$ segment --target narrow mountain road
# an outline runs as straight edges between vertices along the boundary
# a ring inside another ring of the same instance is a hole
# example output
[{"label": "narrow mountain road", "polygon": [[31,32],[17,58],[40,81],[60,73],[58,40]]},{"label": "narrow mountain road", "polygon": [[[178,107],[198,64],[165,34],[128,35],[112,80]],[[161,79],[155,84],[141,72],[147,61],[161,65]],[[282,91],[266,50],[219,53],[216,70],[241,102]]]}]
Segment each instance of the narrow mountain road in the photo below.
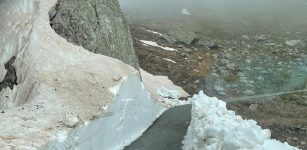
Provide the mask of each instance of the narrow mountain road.
[{"label": "narrow mountain road", "polygon": [[124,149],[126,150],[180,150],[182,145],[181,142],[186,134],[186,132],[190,123],[191,119],[191,105],[185,105],[181,106],[178,106],[170,109],[164,112],[142,136],[131,144]]}]

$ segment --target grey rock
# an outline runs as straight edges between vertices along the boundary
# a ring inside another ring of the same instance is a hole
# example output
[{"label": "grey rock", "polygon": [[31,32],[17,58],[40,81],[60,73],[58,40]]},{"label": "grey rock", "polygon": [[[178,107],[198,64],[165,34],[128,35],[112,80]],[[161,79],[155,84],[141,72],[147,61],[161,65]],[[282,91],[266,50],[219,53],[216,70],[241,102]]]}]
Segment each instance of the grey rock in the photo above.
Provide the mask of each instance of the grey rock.
[{"label": "grey rock", "polygon": [[219,48],[219,44],[218,46],[217,42],[208,42],[207,45],[208,48],[213,49],[218,49]]},{"label": "grey rock", "polygon": [[177,40],[177,41],[187,45],[190,45],[195,43],[198,42],[199,38],[195,33],[191,31],[181,30],[177,29],[179,30],[171,30],[168,32],[170,36]]},{"label": "grey rock", "polygon": [[221,63],[224,65],[226,65],[230,63],[231,62],[227,59],[221,59]]},{"label": "grey rock", "polygon": [[192,50],[192,49],[184,47],[183,50],[183,51],[188,53],[193,51]]},{"label": "grey rock", "polygon": [[250,96],[255,94],[255,92],[251,90],[247,90],[242,93],[245,95],[246,95]]},{"label": "grey rock", "polygon": [[268,43],[264,44],[264,46],[276,46],[278,44],[276,43]]},{"label": "grey rock", "polygon": [[230,70],[235,70],[236,66],[234,63],[228,63],[227,65],[226,63],[226,68]]},{"label": "grey rock", "polygon": [[162,34],[161,38],[168,42],[168,43],[173,44],[177,42],[177,40],[167,34]]},{"label": "grey rock", "polygon": [[10,61],[6,63],[5,68],[7,71],[7,72],[2,82],[0,82],[0,92],[3,88],[4,89],[8,87],[12,89],[13,89],[14,85],[17,85],[17,78],[15,69],[13,65],[14,61],[15,61],[15,57],[13,57],[9,60]]},{"label": "grey rock", "polygon": [[71,42],[77,45],[82,46],[86,49],[92,52],[105,55],[116,58],[132,66],[137,69],[139,68],[138,60],[134,50],[132,40],[127,22],[126,22],[117,0],[59,0],[56,6],[49,12],[50,22],[51,27],[55,30],[56,34],[57,33],[68,40],[67,41]]}]

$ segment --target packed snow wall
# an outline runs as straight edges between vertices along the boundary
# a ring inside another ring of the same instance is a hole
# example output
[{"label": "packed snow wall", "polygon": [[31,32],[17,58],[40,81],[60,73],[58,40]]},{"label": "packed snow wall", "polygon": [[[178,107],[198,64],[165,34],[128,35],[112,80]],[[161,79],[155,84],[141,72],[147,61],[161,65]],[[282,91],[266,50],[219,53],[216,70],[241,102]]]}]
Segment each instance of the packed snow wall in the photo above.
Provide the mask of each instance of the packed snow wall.
[{"label": "packed snow wall", "polygon": [[[5,0],[0,2],[1,20],[0,34],[1,38],[0,48],[1,68],[1,79],[6,75],[5,65],[12,57],[16,57],[13,65],[16,71],[17,83],[12,89],[8,88],[2,89],[0,93],[0,150],[56,148],[65,149],[64,145],[71,142],[72,137],[74,141],[73,146],[80,148],[91,146],[95,149],[100,149],[104,146],[108,149],[119,149],[131,142],[141,134],[165,109],[161,103],[156,101],[159,96],[155,93],[158,87],[162,86],[172,89],[179,90],[182,96],[187,96],[185,92],[165,77],[154,76],[141,70],[144,87],[139,78],[139,71],[119,60],[90,52],[82,47],[74,45],[57,34],[50,26],[49,16],[48,12],[53,8],[57,1],[53,0]],[[119,87],[118,93],[114,88]],[[128,111],[132,108],[136,111]]]}]

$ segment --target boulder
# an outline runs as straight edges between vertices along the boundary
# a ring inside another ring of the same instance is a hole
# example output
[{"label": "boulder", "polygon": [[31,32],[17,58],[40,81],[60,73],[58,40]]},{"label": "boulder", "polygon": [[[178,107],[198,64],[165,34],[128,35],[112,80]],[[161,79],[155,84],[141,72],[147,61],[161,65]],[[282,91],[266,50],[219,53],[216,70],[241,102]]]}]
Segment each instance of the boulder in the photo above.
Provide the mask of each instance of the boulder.
[{"label": "boulder", "polygon": [[171,29],[173,30],[168,31],[168,34],[179,42],[184,43],[182,44],[190,45],[194,43],[198,42],[199,38],[198,35],[191,31],[185,30],[181,30],[177,29],[179,30]]}]

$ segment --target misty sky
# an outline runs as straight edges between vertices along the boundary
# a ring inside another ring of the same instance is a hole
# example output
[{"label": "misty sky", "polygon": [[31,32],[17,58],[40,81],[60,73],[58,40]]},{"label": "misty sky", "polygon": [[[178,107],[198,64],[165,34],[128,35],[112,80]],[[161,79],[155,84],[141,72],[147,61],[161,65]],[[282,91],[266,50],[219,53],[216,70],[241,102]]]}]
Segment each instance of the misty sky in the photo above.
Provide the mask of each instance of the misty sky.
[{"label": "misty sky", "polygon": [[172,19],[181,15],[181,9],[186,8],[192,14],[191,17],[196,18],[200,21],[206,21],[213,20],[219,22],[224,25],[229,25],[231,24],[236,26],[239,22],[242,25],[250,26],[254,25],[256,26],[265,24],[270,25],[282,25],[294,27],[300,27],[306,25],[307,27],[307,0],[119,0],[121,6],[130,21],[137,20],[140,16],[144,17],[161,18],[168,18]]}]

